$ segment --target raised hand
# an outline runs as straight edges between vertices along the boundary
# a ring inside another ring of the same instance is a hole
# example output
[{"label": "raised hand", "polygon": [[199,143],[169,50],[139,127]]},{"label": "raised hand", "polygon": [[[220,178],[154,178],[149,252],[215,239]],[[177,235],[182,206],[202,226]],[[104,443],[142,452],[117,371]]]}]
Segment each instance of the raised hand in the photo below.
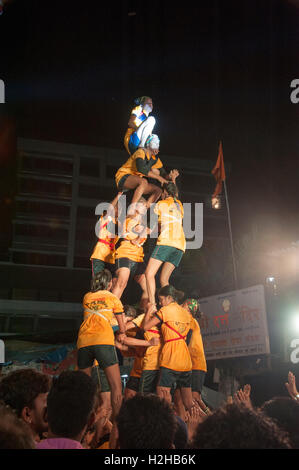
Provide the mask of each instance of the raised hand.
[{"label": "raised hand", "polygon": [[285,383],[285,385],[287,389],[290,396],[295,399],[297,398],[298,392],[296,386],[296,379],[294,374],[290,371],[289,370],[288,377],[288,382]]}]

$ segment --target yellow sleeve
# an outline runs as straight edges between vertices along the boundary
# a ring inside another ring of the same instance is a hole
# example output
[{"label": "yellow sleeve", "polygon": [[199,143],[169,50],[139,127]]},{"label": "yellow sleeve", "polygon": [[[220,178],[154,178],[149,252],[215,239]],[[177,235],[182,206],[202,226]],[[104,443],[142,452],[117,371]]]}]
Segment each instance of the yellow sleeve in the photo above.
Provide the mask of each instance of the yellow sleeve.
[{"label": "yellow sleeve", "polygon": [[156,163],[151,167],[154,168],[158,169],[163,167],[163,164],[159,158],[158,158]]},{"label": "yellow sleeve", "polygon": [[123,313],[124,311],[123,305],[121,301],[115,296],[113,308],[113,313],[116,314]]},{"label": "yellow sleeve", "polygon": [[158,318],[162,323],[164,320],[164,313],[163,306],[159,311],[154,313],[154,317],[155,315],[157,319]]},{"label": "yellow sleeve", "polygon": [[135,151],[133,155],[135,160],[139,158],[143,159],[143,161],[146,157],[146,155],[145,151],[144,151],[140,148]]},{"label": "yellow sleeve", "polygon": [[142,314],[138,316],[133,320],[133,322],[136,326],[136,327],[140,328],[141,325],[144,319],[145,315],[146,314]]},{"label": "yellow sleeve", "polygon": [[160,204],[159,202],[155,204],[154,209],[154,213],[158,215],[159,215],[160,211]]},{"label": "yellow sleeve", "polygon": [[179,204],[181,209],[182,217],[184,216],[184,209],[183,205],[179,200]]}]

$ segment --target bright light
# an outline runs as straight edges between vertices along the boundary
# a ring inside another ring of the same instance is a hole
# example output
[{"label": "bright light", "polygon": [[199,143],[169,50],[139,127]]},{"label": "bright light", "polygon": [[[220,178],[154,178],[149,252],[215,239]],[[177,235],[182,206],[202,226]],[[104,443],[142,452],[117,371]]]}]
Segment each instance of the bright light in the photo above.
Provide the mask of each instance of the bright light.
[{"label": "bright light", "polygon": [[212,204],[212,208],[217,210],[220,209],[221,209],[221,202],[220,197],[216,196],[217,197],[213,197],[211,202]]},{"label": "bright light", "polygon": [[293,315],[293,316],[290,321],[290,326],[293,332],[295,333],[299,332],[299,311]]},{"label": "bright light", "polygon": [[266,280],[267,283],[274,283],[275,282],[275,278],[271,276],[269,277],[267,277]]}]

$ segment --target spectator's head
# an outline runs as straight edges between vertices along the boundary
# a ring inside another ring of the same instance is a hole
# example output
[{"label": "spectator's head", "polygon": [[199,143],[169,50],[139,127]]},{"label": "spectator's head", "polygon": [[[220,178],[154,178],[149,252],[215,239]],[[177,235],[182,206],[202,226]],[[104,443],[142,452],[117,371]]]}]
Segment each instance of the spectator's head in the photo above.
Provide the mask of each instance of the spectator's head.
[{"label": "spectator's head", "polygon": [[202,422],[198,426],[190,448],[199,449],[290,449],[291,445],[287,434],[278,427],[274,422],[259,411],[250,409],[244,405],[230,404],[217,409]]},{"label": "spectator's head", "polygon": [[33,439],[32,434],[29,428],[26,423],[16,415],[15,411],[11,409],[9,405],[7,405],[3,402],[0,402],[0,449],[35,449],[35,443]]},{"label": "spectator's head", "polygon": [[87,427],[92,425],[95,418],[95,412],[97,396],[97,389],[93,380],[85,373],[81,371],[65,371],[60,374],[58,378],[53,378],[52,386],[49,393],[47,402],[48,406],[47,411],[47,415],[49,427],[49,433],[51,436],[68,438],[80,441]]},{"label": "spectator's head", "polygon": [[288,433],[292,444],[293,448],[299,449],[299,403],[289,397],[274,397],[274,398],[264,403],[260,409],[262,412],[274,421],[275,421],[278,426]]},{"label": "spectator's head", "polygon": [[178,416],[175,416],[176,422],[175,434],[174,439],[174,445],[176,449],[183,449],[187,448],[188,440],[188,431],[186,423]]},{"label": "spectator's head", "polygon": [[176,426],[176,422],[174,414],[169,404],[164,400],[153,394],[144,395],[138,394],[133,397],[124,401],[117,417],[117,422],[119,438],[119,445],[120,449],[168,449],[173,448],[174,437]]},{"label": "spectator's head", "polygon": [[51,380],[49,376],[33,369],[25,368],[8,373],[1,378],[0,383],[0,400],[11,407],[15,411],[17,416],[27,423],[30,427],[35,439],[48,429],[48,424],[46,419],[47,397],[50,388]]}]

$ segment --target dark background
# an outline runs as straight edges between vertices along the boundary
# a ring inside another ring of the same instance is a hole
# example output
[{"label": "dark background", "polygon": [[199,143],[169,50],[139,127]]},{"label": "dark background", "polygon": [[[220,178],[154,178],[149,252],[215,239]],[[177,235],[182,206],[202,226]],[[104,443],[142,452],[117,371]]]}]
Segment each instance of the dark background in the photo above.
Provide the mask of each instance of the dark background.
[{"label": "dark background", "polygon": [[[299,39],[299,4],[294,0],[266,0],[181,2],[178,7],[171,1],[74,1],[15,0],[10,2],[0,20],[0,76],[6,83],[6,105],[1,105],[1,112],[12,117],[5,127],[11,138],[15,136],[116,148],[122,148],[124,135],[134,97],[146,94],[153,97],[154,105],[153,114],[157,120],[155,131],[161,138],[161,159],[163,154],[208,159],[216,162],[219,140],[223,141],[224,161],[231,163],[231,173],[227,181],[232,220],[233,235],[237,237],[255,225],[259,230],[277,234],[278,246],[298,239],[298,203],[297,188],[299,172],[297,151],[298,119],[299,106],[290,102],[290,82],[299,76],[298,63]],[[14,169],[9,170],[9,151],[1,154],[2,173],[13,179]],[[4,212],[10,194],[1,192],[1,207]]]}]

